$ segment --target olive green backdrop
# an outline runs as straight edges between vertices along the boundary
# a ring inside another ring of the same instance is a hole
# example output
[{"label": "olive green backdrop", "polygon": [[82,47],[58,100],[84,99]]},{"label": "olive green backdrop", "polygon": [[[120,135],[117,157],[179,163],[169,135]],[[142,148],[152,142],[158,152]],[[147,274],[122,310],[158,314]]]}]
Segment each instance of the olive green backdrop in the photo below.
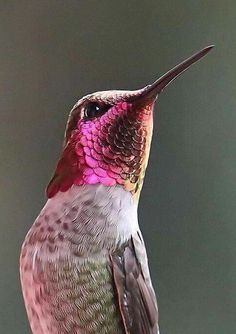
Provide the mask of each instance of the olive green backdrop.
[{"label": "olive green backdrop", "polygon": [[115,88],[136,89],[151,82],[182,59],[208,44],[216,44],[216,48],[169,87],[160,97],[156,110],[154,135],[149,166],[139,208],[140,223],[147,244],[153,281],[158,297],[162,334],[210,334],[235,333],[236,329],[236,227],[235,223],[236,139],[235,133],[236,121],[236,1],[163,0],[155,1],[144,1],[88,0],[8,1],[0,0],[0,7],[0,137],[0,196],[1,214],[0,229],[0,334],[30,333],[21,294],[18,270],[18,260],[21,244],[25,235],[45,201],[44,189],[52,172],[60,151],[65,124],[69,110],[79,97],[92,91]]}]

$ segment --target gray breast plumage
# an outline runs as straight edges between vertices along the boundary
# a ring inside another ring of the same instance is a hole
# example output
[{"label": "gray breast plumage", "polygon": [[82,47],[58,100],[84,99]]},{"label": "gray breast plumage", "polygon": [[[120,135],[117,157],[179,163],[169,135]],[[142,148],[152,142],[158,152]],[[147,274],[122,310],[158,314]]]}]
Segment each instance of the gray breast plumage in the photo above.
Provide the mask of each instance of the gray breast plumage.
[{"label": "gray breast plumage", "polygon": [[[22,248],[20,264],[22,286],[26,307],[32,330],[34,334],[75,333],[79,334],[100,333],[124,333],[124,329],[115,292],[110,261],[110,254],[120,247],[139,231],[137,216],[137,205],[133,200],[131,194],[119,186],[107,187],[100,185],[88,185],[84,186],[74,186],[65,193],[59,193],[53,198],[48,201],[27,235]],[[146,268],[146,275],[149,275],[146,263],[146,253],[141,255]]]}]

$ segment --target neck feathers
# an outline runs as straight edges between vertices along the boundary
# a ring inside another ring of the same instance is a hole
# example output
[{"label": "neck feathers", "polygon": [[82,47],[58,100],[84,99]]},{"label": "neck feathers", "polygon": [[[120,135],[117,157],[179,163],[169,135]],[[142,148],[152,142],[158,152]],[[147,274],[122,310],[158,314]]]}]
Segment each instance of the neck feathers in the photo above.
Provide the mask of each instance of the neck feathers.
[{"label": "neck feathers", "polygon": [[98,185],[91,185],[73,186],[65,192],[59,192],[52,198],[48,200],[40,215],[35,222],[36,226],[47,226],[47,231],[50,231],[47,237],[52,240],[63,240],[62,246],[63,252],[72,247],[79,256],[85,257],[89,254],[99,254],[101,251],[114,250],[129,239],[134,234],[139,230],[137,215],[137,202],[135,202],[132,195],[121,186],[117,185],[110,187]]}]

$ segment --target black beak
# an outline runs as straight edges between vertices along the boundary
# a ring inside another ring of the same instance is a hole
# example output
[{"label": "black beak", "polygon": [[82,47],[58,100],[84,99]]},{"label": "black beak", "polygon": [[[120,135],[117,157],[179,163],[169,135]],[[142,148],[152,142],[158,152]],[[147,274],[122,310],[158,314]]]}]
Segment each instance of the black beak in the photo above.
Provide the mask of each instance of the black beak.
[{"label": "black beak", "polygon": [[196,53],[189,58],[177,65],[158,79],[152,84],[147,86],[141,90],[141,94],[135,97],[136,102],[141,101],[145,101],[145,104],[150,101],[150,102],[154,101],[161,92],[166,87],[181,74],[186,70],[193,64],[199,60],[207,54],[214,46],[215,45],[211,45],[206,47],[200,51]]}]

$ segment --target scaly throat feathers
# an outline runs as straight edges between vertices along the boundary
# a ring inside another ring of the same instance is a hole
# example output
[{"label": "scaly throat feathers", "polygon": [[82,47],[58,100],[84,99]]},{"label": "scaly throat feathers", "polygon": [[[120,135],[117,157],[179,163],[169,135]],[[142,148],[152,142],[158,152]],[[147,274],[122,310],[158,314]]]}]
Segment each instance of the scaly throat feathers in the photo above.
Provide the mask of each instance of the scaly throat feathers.
[{"label": "scaly throat feathers", "polygon": [[58,191],[67,191],[72,185],[97,184],[101,184],[105,186],[121,185],[128,191],[138,198],[142,185],[148,160],[153,126],[153,103],[141,108],[136,108],[131,104],[123,102],[112,107],[103,115],[96,119],[81,122],[72,130],[69,138],[64,147],[61,158],[58,163],[55,173],[47,189],[47,194],[49,198],[53,197]]}]

